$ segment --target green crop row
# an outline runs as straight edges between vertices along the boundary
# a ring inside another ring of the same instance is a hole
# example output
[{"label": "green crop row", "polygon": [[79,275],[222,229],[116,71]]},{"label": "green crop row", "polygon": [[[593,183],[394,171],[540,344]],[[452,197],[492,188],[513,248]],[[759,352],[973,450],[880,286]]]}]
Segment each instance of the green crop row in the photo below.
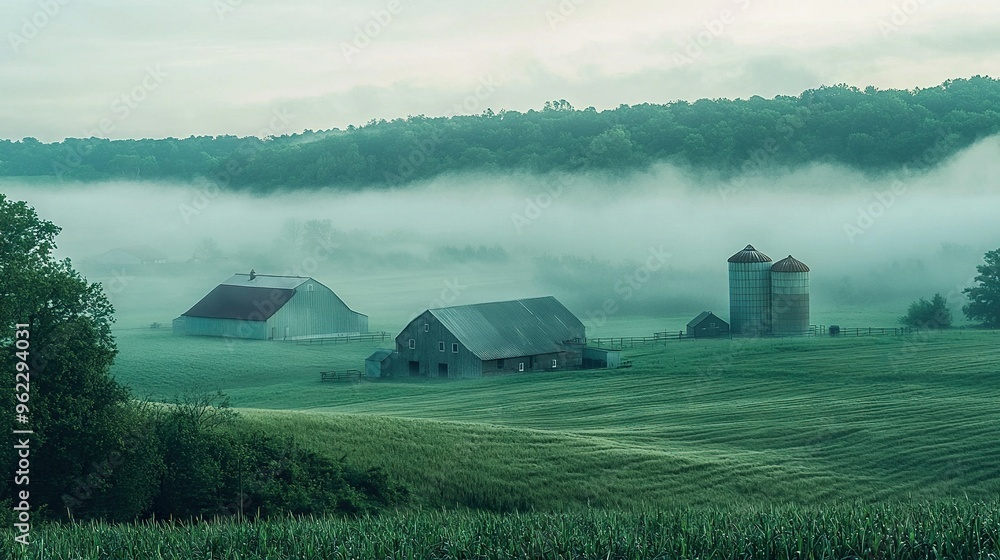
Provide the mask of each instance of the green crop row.
[{"label": "green crop row", "polygon": [[707,559],[783,558],[808,559],[887,558],[899,560],[933,558],[1000,558],[1000,503],[952,502],[868,505],[844,502],[829,506],[749,506],[629,511],[583,510],[560,513],[497,513],[429,510],[401,512],[355,518],[307,518],[238,523],[229,519],[186,524],[150,522],[124,525],[93,523],[43,526],[35,529],[29,547],[17,546],[7,534],[0,550],[6,558],[41,559],[247,559],[323,558],[338,559],[524,559],[529,558],[584,559],[696,558]]}]

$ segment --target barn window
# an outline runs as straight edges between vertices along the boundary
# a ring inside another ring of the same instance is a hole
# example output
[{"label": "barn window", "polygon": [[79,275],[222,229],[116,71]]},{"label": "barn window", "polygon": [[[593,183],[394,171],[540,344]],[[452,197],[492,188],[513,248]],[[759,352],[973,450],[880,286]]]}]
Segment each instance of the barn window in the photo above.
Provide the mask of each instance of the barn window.
[{"label": "barn window", "polygon": [[413,339],[409,339],[409,346],[408,344],[409,349],[415,349],[415,340]]},{"label": "barn window", "polygon": [[429,324],[425,324],[424,327],[424,332],[429,332]]},{"label": "barn window", "polygon": [[452,343],[452,353],[458,353],[458,343]]},{"label": "barn window", "polygon": [[524,370],[524,363],[520,361],[518,369],[519,372],[523,372]]},{"label": "barn window", "polygon": [[314,291],[314,287],[313,284],[308,284],[307,287],[307,292],[312,292]]},{"label": "barn window", "polygon": [[439,341],[439,350],[440,352],[444,352],[445,350],[445,344],[443,341]]},{"label": "barn window", "polygon": [[504,361],[503,359],[500,359],[496,360],[496,368],[499,369],[503,369],[504,367]]},{"label": "barn window", "polygon": [[553,359],[552,362],[552,368],[556,368],[557,366],[557,359]]}]

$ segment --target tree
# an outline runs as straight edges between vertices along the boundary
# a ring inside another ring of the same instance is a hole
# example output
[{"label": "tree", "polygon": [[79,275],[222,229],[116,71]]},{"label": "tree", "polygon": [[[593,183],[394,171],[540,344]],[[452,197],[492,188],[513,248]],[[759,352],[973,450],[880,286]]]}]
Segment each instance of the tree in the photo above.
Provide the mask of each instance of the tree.
[{"label": "tree", "polygon": [[[31,440],[30,486],[31,504],[57,514],[68,510],[121,513],[110,490],[115,480],[130,470],[131,462],[149,450],[128,437],[136,423],[127,390],[110,377],[110,367],[117,351],[111,333],[112,309],[99,284],[90,284],[73,269],[69,260],[57,261],[52,256],[59,227],[40,218],[27,203],[10,201],[0,193],[0,345],[6,350],[12,347],[16,325],[28,333],[29,395],[27,419],[17,427],[32,430]],[[148,502],[154,489],[152,478],[132,489],[136,515]],[[13,352],[3,352],[6,371],[14,371]],[[4,390],[4,399],[14,391]]]},{"label": "tree", "polygon": [[978,275],[974,278],[978,285],[963,290],[970,302],[962,307],[963,312],[971,320],[981,321],[983,325],[993,328],[1000,327],[1000,248],[986,253],[984,257],[985,264],[977,266]]},{"label": "tree", "polygon": [[949,328],[952,323],[952,314],[947,305],[947,300],[937,292],[930,301],[922,298],[910,305],[906,316],[900,318],[901,324],[920,329],[938,329]]}]

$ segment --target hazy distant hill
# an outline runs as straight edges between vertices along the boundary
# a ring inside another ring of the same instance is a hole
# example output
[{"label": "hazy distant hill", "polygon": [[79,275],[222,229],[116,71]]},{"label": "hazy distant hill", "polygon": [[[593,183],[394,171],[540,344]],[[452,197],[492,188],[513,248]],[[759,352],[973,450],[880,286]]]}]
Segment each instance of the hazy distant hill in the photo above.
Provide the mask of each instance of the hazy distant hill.
[{"label": "hazy distant hill", "polygon": [[644,169],[655,162],[670,162],[695,172],[727,176],[775,167],[793,167],[812,162],[836,162],[867,172],[928,167],[981,138],[1000,132],[1000,80],[978,76],[917,90],[864,90],[844,85],[809,90],[796,97],[679,101],[664,105],[644,104],[603,111],[575,109],[565,101],[548,102],[542,111],[487,111],[479,116],[427,117],[373,121],[359,128],[302,133],[266,139],[229,136],[132,140],[74,139],[48,144],[30,138],[0,141],[0,177],[53,176],[66,180],[189,180],[203,176],[235,189],[261,191],[331,186],[348,189],[398,185],[458,171],[537,172],[602,170],[616,173]]}]

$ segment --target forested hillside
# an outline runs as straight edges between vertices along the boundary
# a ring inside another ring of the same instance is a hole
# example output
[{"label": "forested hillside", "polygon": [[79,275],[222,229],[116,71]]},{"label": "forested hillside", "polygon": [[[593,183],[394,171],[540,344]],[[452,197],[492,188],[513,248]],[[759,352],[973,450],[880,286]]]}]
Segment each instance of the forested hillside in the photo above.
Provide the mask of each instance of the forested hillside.
[{"label": "forested hillside", "polygon": [[428,117],[421,115],[403,119],[372,121],[362,127],[295,134],[271,138],[223,136],[132,140],[72,139],[44,144],[32,138],[0,141],[0,177],[49,176],[75,181],[132,180],[189,180],[203,176],[233,189],[259,191],[327,187],[354,189],[399,185],[458,171],[541,172],[599,170],[618,172],[644,169],[657,162],[671,162],[698,174],[709,173],[727,176],[762,168],[793,167],[815,162],[837,162],[865,172],[926,168],[981,138],[1000,132],[1000,80],[979,76],[949,81],[937,87],[912,90],[861,89],[844,85],[809,90],[796,97],[679,101],[663,105],[644,104],[603,111],[576,110],[566,101],[548,102],[541,111],[488,111],[476,116]]}]

